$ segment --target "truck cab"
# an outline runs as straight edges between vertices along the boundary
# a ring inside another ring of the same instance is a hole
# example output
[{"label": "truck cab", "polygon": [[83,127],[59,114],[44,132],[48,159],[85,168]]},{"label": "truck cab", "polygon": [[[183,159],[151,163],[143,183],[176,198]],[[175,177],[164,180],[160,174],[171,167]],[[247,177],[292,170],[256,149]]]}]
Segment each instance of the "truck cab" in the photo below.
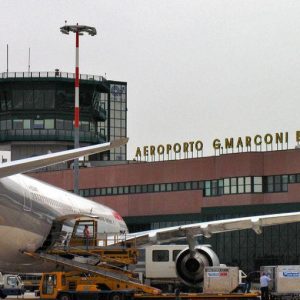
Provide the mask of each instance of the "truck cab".
[{"label": "truck cab", "polygon": [[26,292],[25,291],[24,285],[21,279],[18,275],[8,274],[4,274],[3,276],[1,272],[0,274],[0,298],[4,299],[8,296],[15,295],[22,295]]}]

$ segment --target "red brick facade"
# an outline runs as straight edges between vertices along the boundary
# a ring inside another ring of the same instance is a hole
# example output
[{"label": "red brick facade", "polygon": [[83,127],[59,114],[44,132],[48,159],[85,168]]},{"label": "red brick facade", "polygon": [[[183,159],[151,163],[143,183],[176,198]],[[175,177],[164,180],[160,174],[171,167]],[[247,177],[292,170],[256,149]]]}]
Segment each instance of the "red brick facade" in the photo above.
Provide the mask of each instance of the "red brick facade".
[{"label": "red brick facade", "polygon": [[[109,166],[80,169],[80,189],[85,189],[106,187],[140,185],[149,184],[209,180],[232,177],[249,176],[262,176],[295,174],[300,173],[300,149],[282,151],[237,153],[218,156],[171,161],[146,163],[140,162]],[[202,190],[191,190],[167,192],[140,193],[121,195],[88,197],[114,208],[124,217],[141,216],[199,213],[205,207],[286,203],[300,202],[300,183],[288,184],[288,192],[245,194],[226,195],[211,197],[204,197]],[[56,172],[34,173],[34,177],[68,190],[73,190],[73,181],[72,170]]]}]

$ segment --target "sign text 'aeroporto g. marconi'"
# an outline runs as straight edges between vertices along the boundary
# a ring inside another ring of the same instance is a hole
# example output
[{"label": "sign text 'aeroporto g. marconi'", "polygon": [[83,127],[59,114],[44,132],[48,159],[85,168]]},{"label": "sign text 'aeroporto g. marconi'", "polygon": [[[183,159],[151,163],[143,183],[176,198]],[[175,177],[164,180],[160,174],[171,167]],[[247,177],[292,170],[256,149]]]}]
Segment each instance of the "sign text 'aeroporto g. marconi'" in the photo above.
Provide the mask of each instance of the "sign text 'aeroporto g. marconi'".
[{"label": "sign text 'aeroporto g. marconi'", "polygon": [[[263,134],[258,134],[254,136],[250,136],[240,137],[235,138],[231,137],[223,139],[215,138],[212,142],[212,148],[215,150],[232,150],[236,149],[240,150],[245,148],[251,151],[251,147],[260,147],[264,144],[266,146],[276,144],[277,146],[282,145],[288,145],[289,137],[289,132],[278,132],[273,134],[269,133]],[[192,141],[180,143],[168,144],[161,144],[157,146],[152,145],[140,147],[137,147],[135,156],[138,160],[143,157],[152,157],[156,155],[165,155],[178,154],[182,153],[186,155],[190,153],[200,152],[203,151],[204,145],[200,139],[196,141]],[[300,131],[296,131],[295,140],[298,144],[300,141]]]}]

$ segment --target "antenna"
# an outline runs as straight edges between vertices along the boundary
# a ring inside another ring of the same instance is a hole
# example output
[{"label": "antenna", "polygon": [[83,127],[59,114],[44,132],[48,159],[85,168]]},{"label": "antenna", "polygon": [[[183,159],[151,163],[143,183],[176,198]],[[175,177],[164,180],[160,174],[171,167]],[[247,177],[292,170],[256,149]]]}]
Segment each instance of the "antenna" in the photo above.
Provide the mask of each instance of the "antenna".
[{"label": "antenna", "polygon": [[7,45],[7,78],[8,76],[8,43]]},{"label": "antenna", "polygon": [[28,73],[30,73],[30,48],[29,46],[29,50],[28,63]]}]

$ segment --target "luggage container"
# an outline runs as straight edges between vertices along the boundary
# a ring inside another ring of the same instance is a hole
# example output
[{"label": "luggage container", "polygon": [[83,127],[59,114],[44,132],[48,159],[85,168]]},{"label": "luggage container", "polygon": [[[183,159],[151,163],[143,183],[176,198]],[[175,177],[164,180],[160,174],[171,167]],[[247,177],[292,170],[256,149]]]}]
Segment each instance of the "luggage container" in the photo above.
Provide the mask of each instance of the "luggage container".
[{"label": "luggage container", "polygon": [[203,293],[230,293],[234,291],[239,285],[239,267],[206,267],[204,270],[204,278]]},{"label": "luggage container", "polygon": [[271,279],[269,285],[270,295],[272,300],[279,299],[300,299],[300,265],[278,265],[276,266],[263,266],[260,268],[261,272],[265,272]]}]

